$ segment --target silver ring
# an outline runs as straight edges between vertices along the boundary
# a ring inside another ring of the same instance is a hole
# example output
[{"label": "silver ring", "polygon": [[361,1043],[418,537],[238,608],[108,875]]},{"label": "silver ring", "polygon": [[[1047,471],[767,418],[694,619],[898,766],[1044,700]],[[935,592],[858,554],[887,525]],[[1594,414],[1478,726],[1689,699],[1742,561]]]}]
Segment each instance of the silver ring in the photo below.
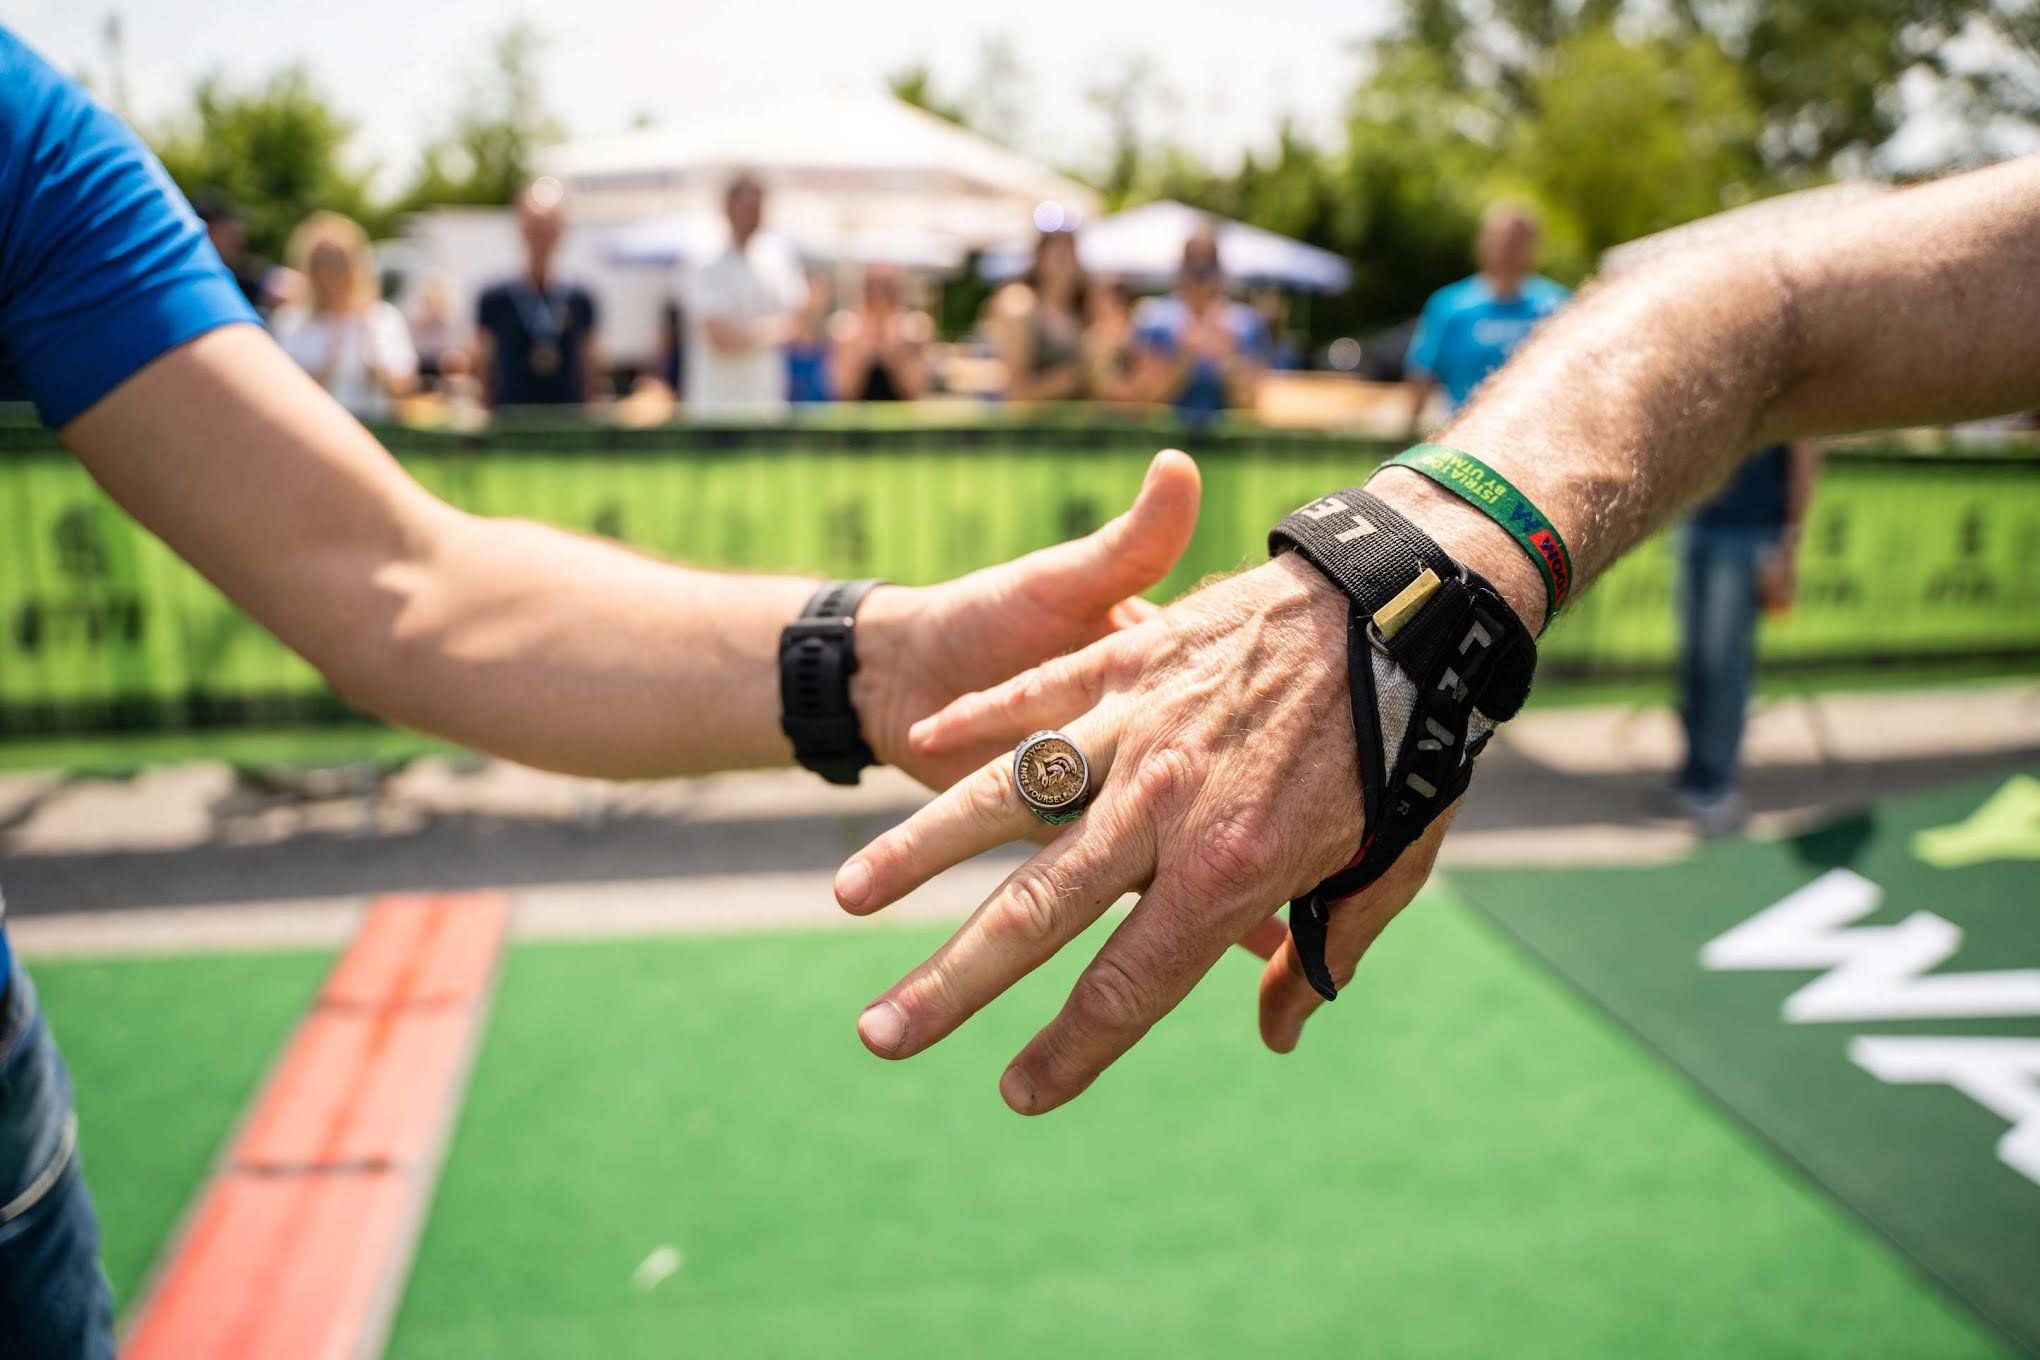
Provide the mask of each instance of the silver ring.
[{"label": "silver ring", "polygon": [[1080,817],[1090,798],[1090,772],[1087,758],[1074,741],[1060,731],[1046,730],[1030,735],[1016,747],[1013,772],[1015,787],[1031,812],[1044,823],[1063,824]]}]

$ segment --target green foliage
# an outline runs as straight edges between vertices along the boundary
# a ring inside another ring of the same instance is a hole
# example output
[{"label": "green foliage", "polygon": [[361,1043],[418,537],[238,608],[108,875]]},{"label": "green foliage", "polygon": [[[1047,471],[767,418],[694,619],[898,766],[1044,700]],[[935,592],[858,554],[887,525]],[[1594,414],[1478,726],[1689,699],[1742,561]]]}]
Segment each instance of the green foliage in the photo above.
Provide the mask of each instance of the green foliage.
[{"label": "green foliage", "polygon": [[1624,42],[1603,28],[1574,35],[1554,49],[1544,67],[1527,75],[1527,89],[1539,116],[1512,123],[1492,182],[1497,189],[1516,188],[1546,207],[1554,263],[1566,273],[1581,273],[1608,247],[1713,213],[1753,197],[1766,179],[1757,146],[1763,120],[1734,63],[1705,40]]},{"label": "green foliage", "polygon": [[403,211],[438,205],[507,205],[535,175],[539,153],[564,134],[559,121],[548,112],[542,94],[539,67],[545,44],[544,35],[530,23],[518,22],[501,32],[492,44],[486,65],[470,77],[448,128],[428,144],[398,206]]},{"label": "green foliage", "polygon": [[968,125],[968,119],[960,104],[943,96],[936,90],[931,69],[924,60],[900,69],[888,76],[886,81],[889,91],[898,99],[953,124]]},{"label": "green foliage", "polygon": [[1025,142],[1033,96],[1031,77],[1010,34],[994,33],[980,42],[974,76],[965,83],[960,93],[946,93],[937,89],[930,66],[921,60],[902,68],[887,77],[887,88],[900,100],[1001,144],[1015,146]]},{"label": "green foliage", "polygon": [[[1491,89],[1518,116],[1541,112],[1540,77],[1555,50],[1585,34],[1608,29],[1628,40],[1661,39],[1672,45],[1709,45],[1727,58],[1762,120],[1760,153],[1768,171],[1788,181],[1821,176],[1839,159],[1860,166],[1893,134],[1904,111],[1895,91],[1900,77],[1915,70],[1935,84],[1943,109],[1978,127],[1997,117],[2030,120],[2040,115],[2040,77],[2035,50],[2040,41],[2040,7],[2029,0],[1405,0],[1387,46],[1420,48],[1440,58],[1455,83]],[[1972,55],[1966,62],[1954,56],[1958,36],[1966,37]]]},{"label": "green foliage", "polygon": [[209,188],[225,192],[244,215],[249,245],[261,254],[279,255],[292,229],[313,209],[326,208],[353,216],[374,230],[385,221],[370,190],[371,168],[350,167],[344,154],[353,128],[316,87],[302,67],[290,67],[254,88],[236,88],[215,74],[198,83],[190,111],[157,132],[153,146],[172,178],[188,196]]},{"label": "green foliage", "polygon": [[209,188],[223,191],[235,201],[246,219],[249,244],[261,254],[279,255],[293,228],[314,210],[327,209],[356,218],[375,236],[384,235],[403,212],[436,205],[507,205],[535,173],[540,150],[562,134],[543,101],[539,66],[545,38],[534,26],[518,22],[497,35],[484,67],[469,78],[446,129],[425,148],[405,188],[392,200],[378,197],[373,188],[374,166],[352,166],[345,155],[354,129],[299,66],[288,67],[260,85],[242,90],[213,75],[196,85],[190,110],[157,131],[152,145],[174,180],[189,195]]}]

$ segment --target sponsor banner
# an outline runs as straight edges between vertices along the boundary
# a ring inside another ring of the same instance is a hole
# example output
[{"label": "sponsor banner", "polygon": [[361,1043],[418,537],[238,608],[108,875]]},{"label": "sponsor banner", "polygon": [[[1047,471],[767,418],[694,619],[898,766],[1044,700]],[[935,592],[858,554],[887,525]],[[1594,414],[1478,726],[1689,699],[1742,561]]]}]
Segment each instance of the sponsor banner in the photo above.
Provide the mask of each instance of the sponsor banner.
[{"label": "sponsor banner", "polygon": [[1976,782],[1888,805],[1791,841],[1712,846],[1685,863],[1644,869],[1457,871],[1451,877],[1465,898],[1684,1072],[2007,1337],[2040,1353],[2040,777]]},{"label": "sponsor banner", "polygon": [[[392,441],[423,483],[475,512],[540,519],[704,565],[933,582],[1093,529],[1128,503],[1157,440],[1149,431],[1069,428],[878,431],[796,428],[616,433],[512,429],[479,444],[393,432]],[[116,509],[62,454],[23,447],[0,459],[0,738],[262,726],[349,718],[312,669],[270,638]],[[1768,663],[1857,676],[1896,667],[1928,672],[1955,662],[2013,670],[2040,665],[2040,466],[2016,458],[1837,454],[1819,491],[1803,557],[1801,605],[1765,630]],[[1389,448],[1344,439],[1225,435],[1196,446],[1206,477],[1205,511],[1190,552],[1158,596],[1258,559],[1268,526],[1329,486],[1350,484]],[[1664,677],[1675,654],[1672,551],[1662,539],[1643,547],[1568,609],[1544,643],[1541,684]]]}]

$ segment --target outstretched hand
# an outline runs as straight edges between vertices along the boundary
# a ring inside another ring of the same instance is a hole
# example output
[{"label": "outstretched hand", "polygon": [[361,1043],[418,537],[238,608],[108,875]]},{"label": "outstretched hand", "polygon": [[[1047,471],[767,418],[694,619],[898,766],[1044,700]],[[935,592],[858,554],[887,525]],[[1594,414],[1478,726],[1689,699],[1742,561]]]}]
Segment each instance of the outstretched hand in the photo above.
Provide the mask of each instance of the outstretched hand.
[{"label": "outstretched hand", "polygon": [[[1059,727],[1088,755],[1095,799],[1084,815],[1014,872],[939,951],[882,995],[859,1017],[860,1036],[878,1055],[900,1059],[925,1050],[1084,930],[1127,891],[1142,897],[1084,971],[1060,1013],[1016,1056],[999,1085],[1006,1102],[1021,1113],[1043,1113],[1075,1097],[1182,999],[1234,941],[1245,941],[1270,959],[1262,984],[1262,1032],[1272,1048],[1292,1048],[1315,1000],[1272,916],[1282,904],[1348,862],[1362,836],[1361,800],[1346,678],[1346,599],[1307,565],[1287,556],[1187,597],[1143,623],[953,704],[913,728],[912,748],[931,759],[993,747],[998,755],[847,862],[835,881],[840,904],[858,915],[879,910],[959,861],[1039,828],[1013,787],[1010,749],[1024,734]],[[1389,875],[1335,914],[1329,956],[1336,973],[1349,975],[1367,944],[1420,886],[1443,831],[1443,818]]]},{"label": "outstretched hand", "polygon": [[1190,541],[1199,509],[1200,481],[1195,463],[1181,451],[1165,450],[1154,457],[1132,507],[1091,534],[928,588],[882,587],[867,599],[857,616],[859,668],[850,688],[863,731],[879,761],[901,768],[932,787],[944,788],[991,756],[999,740],[965,737],[940,747],[919,747],[908,740],[909,727],[963,695],[1007,679],[1038,662],[1068,653],[1155,616],[1157,607],[1139,597],[1171,572]]}]

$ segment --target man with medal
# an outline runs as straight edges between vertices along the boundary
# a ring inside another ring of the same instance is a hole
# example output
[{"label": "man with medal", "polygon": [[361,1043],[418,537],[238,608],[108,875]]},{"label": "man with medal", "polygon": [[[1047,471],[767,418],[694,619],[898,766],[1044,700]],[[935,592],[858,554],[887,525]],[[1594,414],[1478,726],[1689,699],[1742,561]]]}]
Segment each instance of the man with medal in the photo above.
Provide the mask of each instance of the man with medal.
[{"label": "man with medal", "polygon": [[520,195],[517,206],[518,227],[526,255],[525,273],[486,288],[477,304],[478,365],[488,406],[495,409],[534,406],[576,405],[598,401],[603,389],[603,365],[596,334],[597,308],[587,289],[557,277],[553,262],[565,225],[562,186],[549,176],[536,181]]}]

